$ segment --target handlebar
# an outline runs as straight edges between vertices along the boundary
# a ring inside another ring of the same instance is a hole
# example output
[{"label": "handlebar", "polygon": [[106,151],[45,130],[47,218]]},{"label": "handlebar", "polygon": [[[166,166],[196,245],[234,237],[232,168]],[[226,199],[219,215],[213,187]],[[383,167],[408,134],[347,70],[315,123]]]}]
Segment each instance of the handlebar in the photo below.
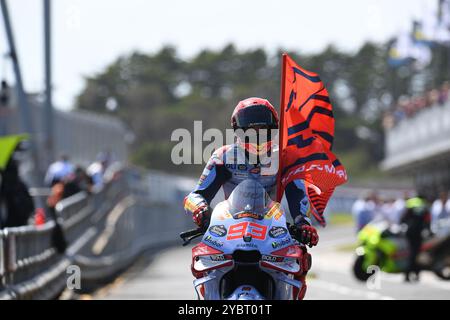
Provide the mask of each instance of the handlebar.
[{"label": "handlebar", "polygon": [[296,226],[289,223],[287,223],[287,227],[290,235],[293,239],[297,240],[299,243],[303,243],[301,235],[300,235],[295,231],[297,231]]},{"label": "handlebar", "polygon": [[199,228],[190,230],[180,233],[180,236],[183,241],[184,241],[182,245],[185,246],[189,244],[192,240],[203,235],[206,231],[206,228],[202,227],[204,228]]}]

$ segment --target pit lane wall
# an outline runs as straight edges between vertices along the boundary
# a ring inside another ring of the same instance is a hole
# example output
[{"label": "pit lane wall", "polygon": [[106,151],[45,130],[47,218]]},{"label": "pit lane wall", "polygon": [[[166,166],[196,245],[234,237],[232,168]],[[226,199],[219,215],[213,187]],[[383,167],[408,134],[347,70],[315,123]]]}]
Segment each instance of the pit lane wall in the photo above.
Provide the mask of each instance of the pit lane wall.
[{"label": "pit lane wall", "polygon": [[[136,169],[119,169],[101,191],[94,194],[79,193],[60,202],[56,208],[59,223],[62,227],[68,245],[66,250],[60,254],[55,246],[57,240],[56,221],[49,221],[41,226],[25,226],[0,230],[0,299],[56,299],[68,286],[83,291],[99,282],[110,279],[129,265],[145,250],[163,247],[180,241],[177,234],[193,227],[191,220],[184,213],[182,207],[182,198],[186,191],[181,189],[182,184],[179,179],[170,179],[165,175],[154,172],[143,172]],[[77,288],[76,274],[79,270],[81,287]]]}]

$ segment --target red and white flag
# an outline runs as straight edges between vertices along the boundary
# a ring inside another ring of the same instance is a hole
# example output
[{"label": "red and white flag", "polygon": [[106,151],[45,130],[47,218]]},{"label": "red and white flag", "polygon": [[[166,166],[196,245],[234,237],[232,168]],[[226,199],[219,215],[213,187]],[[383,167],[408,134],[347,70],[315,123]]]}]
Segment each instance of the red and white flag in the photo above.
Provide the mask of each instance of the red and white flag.
[{"label": "red and white flag", "polygon": [[305,187],[311,206],[311,213],[322,226],[327,225],[323,215],[326,206],[336,187],[347,182],[347,174],[343,166],[331,151],[334,137],[334,117],[328,93],[319,76],[300,67],[287,54],[283,54],[280,116],[280,143],[277,200],[280,201],[286,186],[295,179],[302,179],[305,183]]}]

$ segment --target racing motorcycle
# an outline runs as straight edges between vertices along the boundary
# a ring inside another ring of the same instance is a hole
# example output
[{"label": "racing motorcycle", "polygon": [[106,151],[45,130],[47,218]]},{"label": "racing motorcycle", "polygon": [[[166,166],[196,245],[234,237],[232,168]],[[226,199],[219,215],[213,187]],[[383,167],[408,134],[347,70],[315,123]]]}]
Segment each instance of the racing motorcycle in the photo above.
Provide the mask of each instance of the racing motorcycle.
[{"label": "racing motorcycle", "polygon": [[[401,225],[390,225],[387,221],[378,220],[370,223],[363,228],[358,234],[359,246],[356,250],[356,258],[353,267],[353,273],[356,278],[361,281],[367,281],[373,273],[373,266],[379,267],[381,271],[388,273],[400,273],[405,272],[408,264],[409,250],[409,245],[405,235],[406,228]],[[435,232],[435,234],[426,236],[417,259],[420,270],[427,270],[432,271],[440,278],[446,280],[450,280],[450,237],[448,232]],[[442,229],[447,227],[448,221],[442,221]]]},{"label": "racing motorcycle", "polygon": [[300,275],[305,275],[311,266],[311,258],[302,242],[301,235],[297,236],[294,226],[287,224],[284,212],[281,207],[280,203],[271,200],[264,188],[257,180],[248,179],[241,182],[233,191],[228,199],[216,205],[212,213],[209,225],[203,229],[198,229],[185,232],[180,235],[186,245],[192,240],[203,235],[201,242],[193,247],[191,270],[195,278],[193,284],[199,300],[201,295],[207,300],[278,300],[301,299],[306,287],[299,279]]}]

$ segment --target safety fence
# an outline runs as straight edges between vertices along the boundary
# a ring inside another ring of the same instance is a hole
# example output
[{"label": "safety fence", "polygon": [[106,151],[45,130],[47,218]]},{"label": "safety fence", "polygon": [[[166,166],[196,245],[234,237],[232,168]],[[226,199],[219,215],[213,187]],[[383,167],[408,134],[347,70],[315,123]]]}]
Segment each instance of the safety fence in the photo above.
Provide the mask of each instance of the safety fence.
[{"label": "safety fence", "polygon": [[[181,205],[183,191],[179,190],[175,181],[154,178],[150,180],[147,174],[130,169],[119,171],[103,189],[95,194],[79,193],[58,203],[56,207],[57,221],[49,221],[40,226],[25,226],[0,230],[0,299],[50,299],[58,297],[79,273],[80,288],[75,280],[70,287],[84,292],[99,282],[110,279],[129,265],[146,250],[165,246],[178,241],[178,233],[192,226],[192,222],[183,215]],[[152,190],[162,190],[174,194],[171,198],[157,201],[148,196]],[[67,246],[64,251],[58,250],[59,233],[57,229],[62,230]],[[158,183],[148,183],[153,180]]]}]

